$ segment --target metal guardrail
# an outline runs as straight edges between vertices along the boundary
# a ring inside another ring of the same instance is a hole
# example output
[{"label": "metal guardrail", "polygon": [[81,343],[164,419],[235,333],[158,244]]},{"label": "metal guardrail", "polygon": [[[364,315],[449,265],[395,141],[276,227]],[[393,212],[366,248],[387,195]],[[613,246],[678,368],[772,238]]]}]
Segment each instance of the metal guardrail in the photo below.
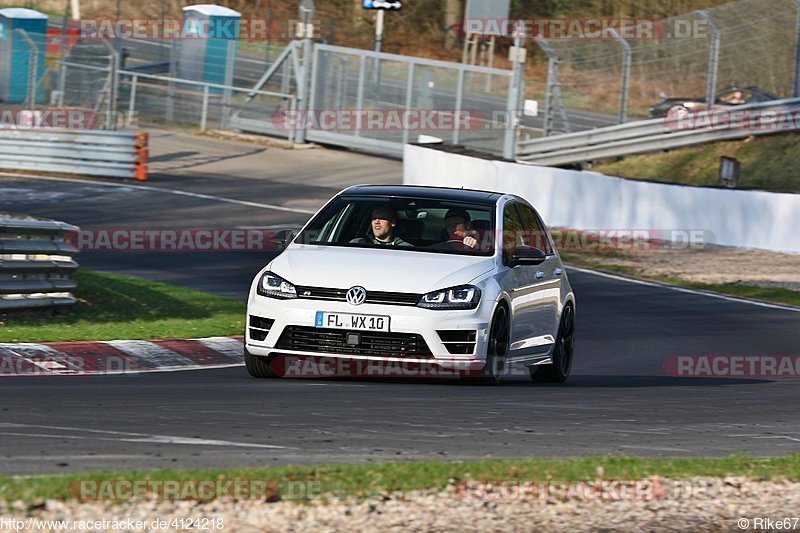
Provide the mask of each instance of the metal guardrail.
[{"label": "metal guardrail", "polygon": [[[681,128],[679,119],[655,119],[639,121],[586,131],[518,142],[517,158],[521,162],[552,166],[578,163],[595,160],[677,148],[703,143],[749,137],[753,135],[773,133],[780,130],[763,127],[748,128],[745,121],[740,127],[724,127],[726,118],[730,119],[740,112],[745,116],[768,112],[795,112],[800,110],[800,97],[734,107],[710,112],[706,115],[697,114],[690,116],[688,122],[691,127]],[[764,114],[765,121],[769,118]]]},{"label": "metal guardrail", "polygon": [[79,251],[65,239],[68,233],[77,233],[78,227],[63,222],[37,219],[0,213],[0,311],[73,305],[77,301],[71,292],[78,286],[71,276],[78,266],[73,257]]},{"label": "metal guardrail", "polygon": [[0,168],[40,172],[54,172],[107,177],[132,178],[143,181],[147,179],[148,134],[141,132],[118,132],[87,130],[44,129],[0,128]]}]

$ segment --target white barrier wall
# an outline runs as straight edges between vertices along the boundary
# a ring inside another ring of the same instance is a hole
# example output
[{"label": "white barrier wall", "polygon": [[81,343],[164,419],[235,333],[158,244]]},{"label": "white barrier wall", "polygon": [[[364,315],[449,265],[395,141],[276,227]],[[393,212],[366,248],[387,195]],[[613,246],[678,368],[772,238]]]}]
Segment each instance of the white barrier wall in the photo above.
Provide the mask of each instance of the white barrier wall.
[{"label": "white barrier wall", "polygon": [[683,186],[623,179],[591,172],[567,170],[488,160],[449,153],[420,146],[406,145],[404,152],[404,184],[471,188],[517,194],[533,204],[549,226],[589,230],[701,230],[711,234],[712,244],[800,253],[800,194],[793,194]]}]

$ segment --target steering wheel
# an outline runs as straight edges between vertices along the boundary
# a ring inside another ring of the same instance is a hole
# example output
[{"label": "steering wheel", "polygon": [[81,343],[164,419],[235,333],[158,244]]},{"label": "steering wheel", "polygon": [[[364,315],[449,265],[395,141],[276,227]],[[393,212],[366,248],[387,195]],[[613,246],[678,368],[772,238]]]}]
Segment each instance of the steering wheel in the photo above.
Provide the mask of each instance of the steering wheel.
[{"label": "steering wheel", "polygon": [[465,244],[464,245],[463,239],[449,239],[446,243],[455,248],[458,244],[459,245],[464,249],[471,249],[469,250],[473,249]]}]

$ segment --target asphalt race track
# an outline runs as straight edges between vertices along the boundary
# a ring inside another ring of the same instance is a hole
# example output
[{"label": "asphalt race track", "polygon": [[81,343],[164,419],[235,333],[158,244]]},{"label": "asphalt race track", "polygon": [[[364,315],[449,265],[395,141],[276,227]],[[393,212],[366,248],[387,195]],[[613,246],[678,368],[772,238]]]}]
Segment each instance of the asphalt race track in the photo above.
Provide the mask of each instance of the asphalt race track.
[{"label": "asphalt race track", "polygon": [[[454,381],[356,380],[257,380],[248,377],[244,368],[114,376],[4,378],[0,384],[0,473],[26,475],[73,470],[241,466],[398,460],[554,457],[606,454],[683,457],[744,453],[776,455],[800,451],[800,384],[797,380],[675,378],[664,370],[665,361],[673,355],[797,355],[800,313],[674,290],[572,269],[569,274],[578,299],[576,363],[569,383],[559,386],[537,385],[521,375],[496,388],[461,385]],[[163,176],[146,184],[156,190],[109,186],[99,183],[0,177],[0,209],[68,221],[86,228],[214,228],[299,226],[308,216],[306,210],[275,210],[299,197],[322,202],[339,188],[234,177],[225,180]],[[264,252],[92,252],[79,255],[81,266],[176,283],[243,299],[253,274],[270,259]],[[265,204],[260,207],[158,190],[169,189]]]}]

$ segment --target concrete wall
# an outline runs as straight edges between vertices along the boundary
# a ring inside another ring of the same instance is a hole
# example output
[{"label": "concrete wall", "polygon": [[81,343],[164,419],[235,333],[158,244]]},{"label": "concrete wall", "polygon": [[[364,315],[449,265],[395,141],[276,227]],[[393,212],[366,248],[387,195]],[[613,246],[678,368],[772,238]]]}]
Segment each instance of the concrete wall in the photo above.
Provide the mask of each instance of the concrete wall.
[{"label": "concrete wall", "polygon": [[793,194],[694,187],[629,180],[588,172],[567,170],[480,159],[407,144],[404,154],[404,184],[473,188],[518,194],[533,204],[549,226],[591,230],[627,229],[636,230],[681,230],[706,232],[706,242],[721,245],[800,253],[800,194]]}]

